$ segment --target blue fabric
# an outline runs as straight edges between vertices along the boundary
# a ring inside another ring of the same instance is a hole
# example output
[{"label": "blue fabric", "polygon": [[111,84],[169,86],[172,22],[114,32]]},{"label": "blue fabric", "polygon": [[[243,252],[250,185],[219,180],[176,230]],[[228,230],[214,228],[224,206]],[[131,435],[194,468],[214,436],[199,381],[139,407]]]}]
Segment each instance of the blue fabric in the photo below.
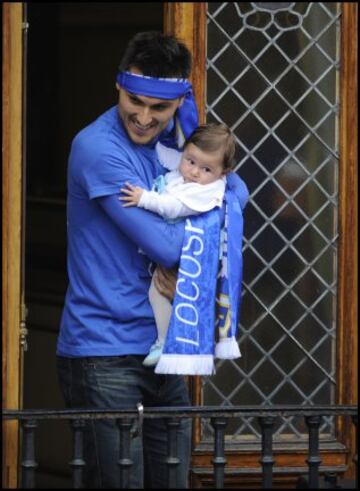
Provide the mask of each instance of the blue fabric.
[{"label": "blue fabric", "polygon": [[141,94],[146,96],[170,100],[178,98],[191,91],[192,87],[191,83],[183,79],[173,79],[159,78],[141,75],[128,72],[120,72],[117,76],[117,83],[128,91],[135,94]]},{"label": "blue fabric", "polygon": [[164,175],[160,175],[154,180],[153,187],[152,189],[156,192],[160,194],[162,194],[164,191],[166,187],[166,184]]},{"label": "blue fabric", "polygon": [[218,208],[186,219],[184,242],[178,271],[177,288],[173,304],[173,311],[164,347],[163,354],[213,354],[215,338],[214,339],[215,309],[216,279],[219,261],[218,255],[220,236],[220,218]]},{"label": "blue fabric", "polygon": [[185,80],[157,78],[135,74],[128,72],[120,72],[117,77],[117,83],[127,91],[134,94],[163,99],[174,99],[185,96],[183,103],[178,109],[175,116],[176,146],[181,149],[184,142],[191,134],[195,130],[199,123],[198,111],[192,89],[192,84]]},{"label": "blue fabric", "polygon": [[[143,209],[124,208],[116,198],[126,181],[150,190],[155,177],[166,171],[157,161],[154,141],[149,145],[136,145],[129,140],[115,106],[106,112],[94,122],[82,130],[73,140],[69,159],[67,212],[68,220],[68,266],[69,286],[67,291],[58,340],[57,353],[64,356],[103,356],[137,354],[146,354],[156,338],[156,329],[152,310],[148,300],[148,291],[151,279],[149,267],[152,260],[168,266],[170,256],[177,260],[180,254],[184,223],[168,224],[160,217]],[[138,246],[147,254],[140,253]]]},{"label": "blue fabric", "polygon": [[[243,219],[242,210],[248,200],[248,192],[245,184],[239,178],[231,177],[225,193],[224,206],[226,210],[224,222],[221,226],[220,209],[214,209],[202,214],[186,219],[184,240],[178,273],[176,292],[173,304],[172,314],[162,355],[155,369],[156,373],[165,373],[197,375],[208,375],[214,372],[214,358],[216,353],[219,358],[238,358],[240,354],[236,339],[241,296],[242,268],[242,249]],[[223,251],[219,263],[219,250]],[[215,348],[216,336],[219,340]]]},{"label": "blue fabric", "polygon": [[[98,198],[97,201],[107,215],[116,225],[119,229],[124,231],[129,239],[139,246],[139,250],[141,250],[155,263],[167,268],[173,268],[178,264],[183,240],[184,230],[183,219],[180,227],[173,227],[169,226],[170,222],[153,213],[146,216],[138,212],[142,209],[137,207],[127,208],[119,207],[119,195],[111,195]],[[154,232],[158,235],[159,239],[154,240]]]},{"label": "blue fabric", "polygon": [[[124,356],[122,357],[90,357],[83,359],[71,359],[58,356],[57,367],[60,385],[68,408],[85,408],[104,409],[135,408],[140,401],[145,407],[170,406],[186,406],[190,404],[186,385],[183,376],[157,376],[153,370],[142,365],[143,356]],[[84,469],[84,489],[120,489],[119,479],[120,473],[118,464],[120,444],[120,433],[116,420],[88,420],[84,430],[84,459],[87,465]],[[130,488],[144,489],[144,486],[153,489],[167,489],[167,436],[166,421],[162,419],[151,419],[145,418],[143,424],[143,438],[138,437],[131,439],[131,452],[130,457],[133,463],[130,469]],[[176,433],[177,439],[177,456],[180,460],[176,474],[176,489],[186,489],[191,453],[191,419],[182,419]]]},{"label": "blue fabric", "polygon": [[243,229],[243,222],[242,209],[238,200],[234,198],[234,193],[227,188],[225,195],[226,216],[225,217],[224,238],[225,246],[223,250],[221,260],[222,264],[217,284],[217,298],[223,298],[217,304],[218,311],[217,315],[219,334],[220,337],[236,337],[241,296],[241,286],[243,271],[242,245]]}]

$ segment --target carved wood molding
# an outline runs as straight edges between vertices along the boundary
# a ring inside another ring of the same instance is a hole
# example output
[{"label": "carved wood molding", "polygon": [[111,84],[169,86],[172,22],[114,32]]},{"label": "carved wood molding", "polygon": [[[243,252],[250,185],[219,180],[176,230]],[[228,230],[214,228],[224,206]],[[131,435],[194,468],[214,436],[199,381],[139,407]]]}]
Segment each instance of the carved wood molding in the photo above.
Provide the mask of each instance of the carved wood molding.
[{"label": "carved wood molding", "polygon": [[207,3],[201,2],[197,3],[189,2],[175,2],[173,3],[165,3],[164,8],[164,32],[168,34],[173,34],[179,39],[183,41],[193,54],[193,61],[192,72],[190,78],[193,88],[199,111],[200,122],[205,122],[206,81],[205,73],[206,51],[206,41],[207,37],[206,30],[206,21]]},{"label": "carved wood molding", "polygon": [[[357,276],[358,210],[357,206],[358,190],[358,180],[357,159],[358,155],[357,142],[358,129],[357,108],[357,45],[358,27],[357,23],[358,7],[357,3],[344,2],[342,6],[341,29],[340,107],[340,154],[339,177],[339,239],[338,272],[337,367],[337,403],[342,404],[357,404],[358,397],[357,390],[357,371],[358,355],[357,340],[358,308],[357,293],[358,287]],[[346,446],[351,449],[348,460],[349,470],[347,474],[353,476],[355,471],[352,461],[355,450],[355,436],[350,420],[339,424],[339,437]]]},{"label": "carved wood molding", "polygon": [[[21,270],[22,182],[22,25],[23,3],[3,3],[3,111],[2,115],[3,131],[3,150],[2,154],[3,164],[3,266],[3,295],[2,299],[3,313],[3,359],[2,372],[3,390],[2,395],[4,408],[19,408],[21,399],[20,390],[20,360],[19,337],[21,306]],[[10,421],[3,424],[3,486],[13,488],[17,486],[18,439],[18,422]]]}]

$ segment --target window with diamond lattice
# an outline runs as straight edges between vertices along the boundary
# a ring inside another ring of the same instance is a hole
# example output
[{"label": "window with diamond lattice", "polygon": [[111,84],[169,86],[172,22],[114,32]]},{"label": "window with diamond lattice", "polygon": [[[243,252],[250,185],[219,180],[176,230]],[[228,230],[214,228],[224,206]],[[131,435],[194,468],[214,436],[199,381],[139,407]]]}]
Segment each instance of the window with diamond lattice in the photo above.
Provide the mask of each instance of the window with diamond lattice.
[{"label": "window with diamond lattice", "polygon": [[[231,361],[217,360],[217,374],[203,379],[204,405],[289,404],[328,404],[334,402],[335,388],[336,296],[338,217],[338,140],[340,5],[336,3],[247,3],[209,2],[207,16],[207,80],[206,121],[224,122],[230,126],[237,139],[237,171],[249,187],[250,199],[244,213],[245,225],[243,250],[244,272],[239,340],[242,358]],[[292,417],[279,424],[274,434],[274,440],[305,439],[306,431],[300,418]],[[233,421],[226,429],[228,438],[260,439],[259,430],[254,420]],[[334,421],[325,417],[320,433],[322,437],[334,437]],[[202,429],[204,438],[213,434],[212,426],[205,422]]]}]

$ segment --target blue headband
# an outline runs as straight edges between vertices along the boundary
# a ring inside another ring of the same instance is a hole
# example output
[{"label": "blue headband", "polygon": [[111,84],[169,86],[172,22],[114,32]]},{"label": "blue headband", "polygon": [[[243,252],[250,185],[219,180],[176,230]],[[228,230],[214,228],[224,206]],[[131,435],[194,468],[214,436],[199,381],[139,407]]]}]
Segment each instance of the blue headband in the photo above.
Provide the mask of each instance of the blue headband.
[{"label": "blue headband", "polygon": [[117,76],[117,81],[119,85],[127,91],[134,94],[161,99],[170,100],[179,98],[185,96],[182,104],[178,109],[176,113],[176,142],[178,147],[182,148],[184,142],[196,128],[199,124],[197,106],[193,95],[191,83],[184,79],[168,78],[158,78],[140,75],[127,72],[120,72]]}]

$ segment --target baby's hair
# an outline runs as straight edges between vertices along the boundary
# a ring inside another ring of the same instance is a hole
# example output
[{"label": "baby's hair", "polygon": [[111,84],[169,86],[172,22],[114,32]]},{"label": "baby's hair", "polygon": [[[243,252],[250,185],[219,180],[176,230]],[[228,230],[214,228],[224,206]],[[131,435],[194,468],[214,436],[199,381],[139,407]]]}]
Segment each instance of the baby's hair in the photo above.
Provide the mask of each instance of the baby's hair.
[{"label": "baby's hair", "polygon": [[202,125],[198,126],[186,141],[184,147],[191,143],[197,146],[201,150],[205,152],[215,152],[223,149],[223,168],[225,172],[232,169],[235,163],[235,147],[236,145],[234,136],[226,124],[218,123],[220,124],[212,123]]}]

